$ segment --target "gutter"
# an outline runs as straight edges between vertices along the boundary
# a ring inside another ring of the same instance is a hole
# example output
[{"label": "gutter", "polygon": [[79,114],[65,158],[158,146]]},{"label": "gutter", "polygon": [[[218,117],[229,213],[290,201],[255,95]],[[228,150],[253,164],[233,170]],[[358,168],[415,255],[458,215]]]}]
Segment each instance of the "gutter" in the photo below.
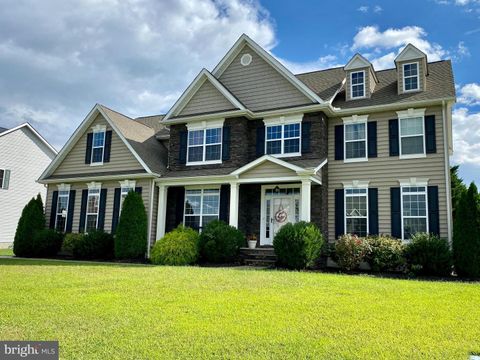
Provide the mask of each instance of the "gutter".
[{"label": "gutter", "polygon": [[443,120],[442,124],[443,128],[444,148],[445,166],[446,190],[447,220],[447,231],[448,241],[451,247],[452,245],[452,235],[453,231],[452,227],[453,221],[452,207],[451,188],[450,163],[449,162],[448,139],[447,135],[448,127],[447,113],[446,109],[448,105],[447,101],[442,101],[442,114]]},{"label": "gutter", "polygon": [[147,245],[147,259],[151,258],[150,257],[151,239],[152,230],[153,206],[154,195],[155,185],[155,181],[153,178],[151,181],[151,193],[150,197],[149,218],[148,232]]}]

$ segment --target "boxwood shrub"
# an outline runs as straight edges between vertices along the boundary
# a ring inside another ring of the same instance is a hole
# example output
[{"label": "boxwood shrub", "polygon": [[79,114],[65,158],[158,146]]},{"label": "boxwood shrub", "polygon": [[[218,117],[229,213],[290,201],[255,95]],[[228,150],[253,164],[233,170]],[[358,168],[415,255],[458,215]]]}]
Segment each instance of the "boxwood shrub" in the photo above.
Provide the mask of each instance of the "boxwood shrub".
[{"label": "boxwood shrub", "polygon": [[367,255],[370,251],[370,247],[367,241],[363,238],[361,238],[356,235],[346,234],[339,237],[335,244],[335,251],[334,258],[340,268],[347,271],[351,271],[357,269],[362,261],[365,261]]},{"label": "boxwood shrub", "polygon": [[245,245],[245,237],[242,232],[220,220],[215,220],[208,223],[206,227],[202,231],[199,238],[200,256],[202,261],[213,263],[227,263],[236,261],[238,257],[240,247]]},{"label": "boxwood shrub", "polygon": [[295,269],[312,268],[316,266],[322,252],[322,248],[324,244],[324,239],[322,233],[315,224],[302,221],[294,224],[288,223],[283,226],[277,233],[274,238],[273,243],[278,264],[285,267]]},{"label": "boxwood shrub", "polygon": [[198,260],[199,254],[199,234],[194,230],[181,225],[167,234],[156,242],[152,250],[150,259],[153,264],[166,265],[188,265],[193,264]]},{"label": "boxwood shrub", "polygon": [[33,234],[32,241],[32,247],[30,253],[30,257],[52,257],[57,255],[61,248],[63,240],[64,235],[63,234],[51,229],[42,229]]},{"label": "boxwood shrub", "polygon": [[369,250],[365,258],[373,271],[392,271],[396,270],[405,263],[404,253],[405,247],[401,240],[396,239],[388,235],[379,235],[377,236],[368,236],[366,240],[369,246]]},{"label": "boxwood shrub", "polygon": [[84,234],[75,241],[73,247],[73,256],[78,259],[112,259],[114,250],[114,241],[112,235],[101,230],[95,230],[97,231],[92,231],[87,234]]},{"label": "boxwood shrub", "polygon": [[441,239],[436,235],[425,233],[417,233],[412,238],[410,243],[406,247],[405,255],[408,263],[412,270],[422,275],[430,275],[447,276],[451,274],[452,268],[452,254],[449,245],[445,239]]},{"label": "boxwood shrub", "polygon": [[65,234],[65,235],[61,249],[62,252],[66,254],[73,255],[74,249],[76,245],[77,242],[82,241],[84,234],[80,233],[67,233],[69,234]]}]

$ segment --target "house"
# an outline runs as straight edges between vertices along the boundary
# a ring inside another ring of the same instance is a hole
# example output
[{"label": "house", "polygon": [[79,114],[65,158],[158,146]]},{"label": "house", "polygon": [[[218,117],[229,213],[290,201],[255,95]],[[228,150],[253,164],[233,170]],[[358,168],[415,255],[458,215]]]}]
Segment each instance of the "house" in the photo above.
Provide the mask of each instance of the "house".
[{"label": "house", "polygon": [[271,245],[275,235],[284,224],[303,220],[315,222],[331,242],[344,233],[368,234],[387,233],[407,241],[414,232],[427,231],[451,240],[452,227],[449,176],[449,156],[452,151],[451,107],[456,101],[451,61],[429,62],[425,54],[409,43],[398,56],[390,69],[377,71],[367,59],[358,53],[343,67],[295,75],[246,35],[242,35],[212,71],[203,69],[165,115],[143,119],[132,119],[99,105],[95,107],[42,176],[41,181],[48,184],[47,215],[51,227],[57,227],[60,193],[75,199],[68,211],[65,231],[87,231],[95,226],[114,231],[123,195],[129,189],[140,186],[149,218],[150,244],[181,223],[200,230],[212,219],[222,219],[248,235],[256,234],[259,245]]},{"label": "house", "polygon": [[39,193],[45,202],[47,188],[43,185],[36,182],[45,167],[56,157],[57,152],[30,124],[25,123],[12,129],[0,128],[0,248],[6,248],[12,244],[19,219],[23,208],[30,199]]}]

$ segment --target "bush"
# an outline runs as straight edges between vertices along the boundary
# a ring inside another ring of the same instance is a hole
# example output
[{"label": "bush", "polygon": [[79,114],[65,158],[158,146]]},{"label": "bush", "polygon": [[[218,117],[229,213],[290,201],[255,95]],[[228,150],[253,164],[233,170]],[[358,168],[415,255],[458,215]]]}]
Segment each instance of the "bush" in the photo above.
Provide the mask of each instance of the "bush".
[{"label": "bush", "polygon": [[49,257],[56,256],[60,249],[62,245],[64,235],[63,234],[51,229],[42,229],[33,234],[32,243],[32,248],[30,254],[31,257]]},{"label": "bush", "polygon": [[198,246],[199,242],[199,234],[194,230],[180,225],[174,230],[168,233],[162,238],[155,243],[151,253],[151,261],[153,264],[166,265],[188,265],[193,264],[198,260],[199,252]]},{"label": "bush", "polygon": [[370,247],[368,243],[364,238],[360,238],[356,235],[348,234],[340,236],[335,245],[335,255],[334,257],[340,268],[347,271],[351,271],[358,268],[361,262],[364,261],[367,255],[370,251]]},{"label": "bush", "polygon": [[43,210],[43,205],[40,194],[36,198],[32,198],[27,204],[22,211],[22,213],[18,223],[14,239],[13,251],[16,256],[25,257],[35,256],[33,241],[33,235],[39,231],[45,229],[46,222]]},{"label": "bush", "polygon": [[72,255],[74,251],[74,249],[77,243],[78,242],[82,241],[84,234],[78,233],[69,233],[65,235],[62,246],[61,251]]},{"label": "bush", "polygon": [[245,245],[245,238],[241,231],[219,220],[214,220],[207,224],[207,225],[202,231],[199,238],[200,257],[204,261],[214,263],[226,263],[235,261],[238,256],[240,247]]},{"label": "bush", "polygon": [[411,242],[406,247],[406,258],[408,263],[412,269],[417,269],[418,273],[424,275],[432,275],[447,276],[451,274],[452,257],[450,249],[447,241],[436,236],[436,235],[424,233],[417,233],[412,238]]},{"label": "bush", "polygon": [[370,249],[366,256],[365,260],[369,263],[372,271],[394,271],[400,266],[405,263],[404,254],[404,246],[401,240],[395,239],[387,235],[380,235],[378,236],[370,236],[366,238],[368,244]]},{"label": "bush", "polygon": [[321,255],[324,239],[322,234],[315,224],[301,221],[295,224],[287,223],[278,231],[274,238],[273,243],[278,264],[293,269],[314,268]]},{"label": "bush", "polygon": [[124,200],[120,217],[115,236],[115,257],[118,259],[137,259],[144,258],[147,250],[148,222],[144,204],[140,194],[133,191],[130,191]]},{"label": "bush", "polygon": [[109,259],[113,258],[113,251],[114,243],[112,235],[101,230],[96,230],[83,235],[77,239],[74,243],[73,248],[73,256],[78,259]]}]

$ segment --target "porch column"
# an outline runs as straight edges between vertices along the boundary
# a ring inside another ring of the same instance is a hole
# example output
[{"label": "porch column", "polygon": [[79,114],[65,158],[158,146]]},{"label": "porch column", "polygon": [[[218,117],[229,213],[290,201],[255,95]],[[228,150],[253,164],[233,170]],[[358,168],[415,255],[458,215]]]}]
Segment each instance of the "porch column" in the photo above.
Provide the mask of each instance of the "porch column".
[{"label": "porch column", "polygon": [[166,185],[160,184],[159,186],[158,201],[157,224],[156,237],[157,241],[165,235],[166,216],[167,200],[167,192],[168,188]]},{"label": "porch column", "polygon": [[238,228],[238,214],[239,192],[239,184],[236,182],[231,182],[230,185],[230,199],[229,220],[229,224],[234,227]]},{"label": "porch column", "polygon": [[302,179],[301,198],[301,205],[300,220],[308,222],[310,222],[311,216],[311,180],[309,179]]}]

